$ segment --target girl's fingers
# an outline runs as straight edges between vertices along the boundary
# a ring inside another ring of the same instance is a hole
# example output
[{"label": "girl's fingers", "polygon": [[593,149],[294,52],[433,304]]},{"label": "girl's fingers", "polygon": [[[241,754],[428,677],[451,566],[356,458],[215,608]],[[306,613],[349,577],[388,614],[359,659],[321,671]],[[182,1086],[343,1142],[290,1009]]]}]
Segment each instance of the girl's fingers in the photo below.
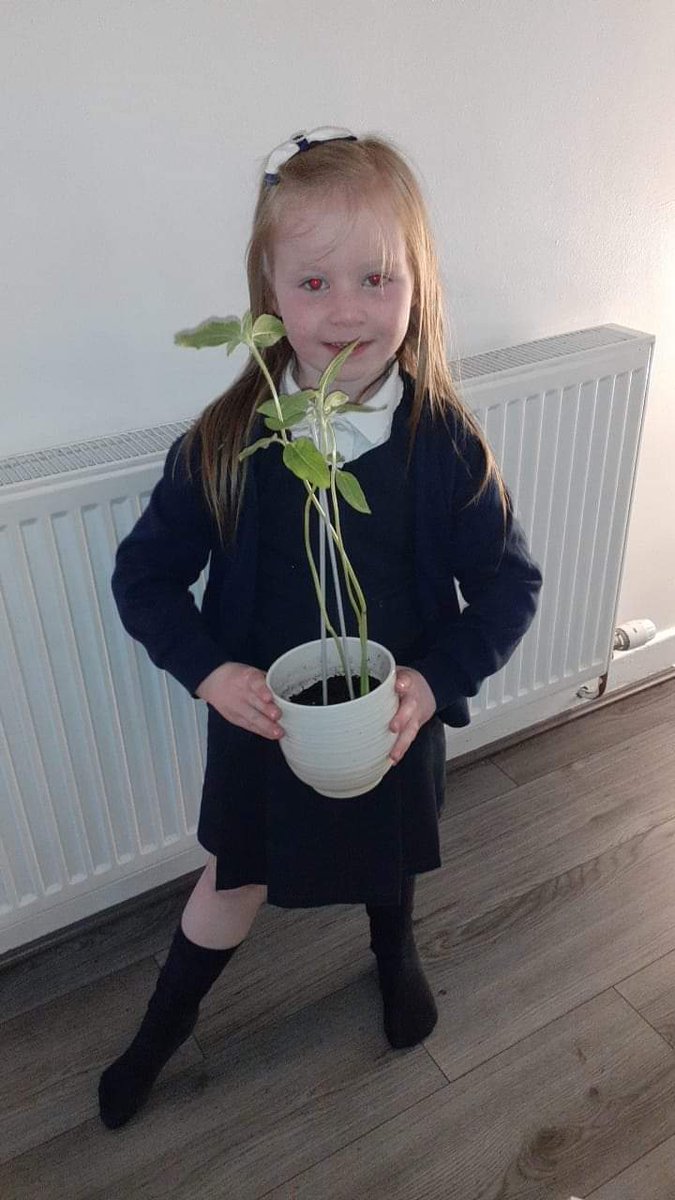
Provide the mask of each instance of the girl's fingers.
[{"label": "girl's fingers", "polygon": [[410,747],[416,736],[419,729],[419,723],[410,723],[398,738],[391,750],[389,756],[394,763],[398,763]]},{"label": "girl's fingers", "polygon": [[278,727],[270,723],[269,722],[269,727],[261,728],[252,731],[269,740],[280,740],[283,735],[283,731]]},{"label": "girl's fingers", "polygon": [[269,690],[264,683],[263,683],[254,688],[255,703],[259,710],[269,716],[275,721],[281,714],[277,706],[273,695]]},{"label": "girl's fingers", "polygon": [[407,751],[414,740],[420,728],[420,721],[417,700],[415,696],[405,695],[411,683],[411,677],[407,676],[397,681],[396,690],[400,692],[399,707],[389,726],[390,730],[399,734],[389,756],[394,763],[398,763]]},{"label": "girl's fingers", "polygon": [[388,728],[394,732],[398,732],[404,729],[407,724],[414,716],[416,712],[416,702],[411,698],[399,701],[399,707]]},{"label": "girl's fingers", "polygon": [[263,712],[255,706],[252,706],[248,714],[247,727],[251,731],[259,734],[275,741],[282,736],[283,732],[274,719],[270,717],[268,713]]},{"label": "girl's fingers", "polygon": [[274,722],[278,720],[281,715],[280,710],[274,705],[264,705],[256,701],[251,701],[251,708],[262,717]]}]

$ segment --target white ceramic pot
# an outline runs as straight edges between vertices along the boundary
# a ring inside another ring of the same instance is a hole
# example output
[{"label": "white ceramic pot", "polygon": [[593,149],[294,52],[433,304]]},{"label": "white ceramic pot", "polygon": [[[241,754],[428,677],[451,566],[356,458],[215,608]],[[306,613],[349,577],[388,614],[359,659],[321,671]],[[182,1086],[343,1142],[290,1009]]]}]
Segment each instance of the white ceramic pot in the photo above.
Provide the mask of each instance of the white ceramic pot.
[{"label": "white ceramic pot", "polygon": [[[365,696],[338,704],[311,706],[294,703],[291,698],[321,680],[321,640],[316,640],[291,649],[274,661],[267,674],[267,683],[282,713],[280,721],[285,733],[279,744],[288,764],[297,777],[325,796],[338,799],[358,796],[374,789],[392,764],[388,756],[397,736],[387,727],[398,709],[398,699],[395,689],[395,662],[389,650],[375,642],[368,642],[368,674],[380,680],[380,686]],[[350,636],[346,641],[352,674],[360,675],[360,641]],[[342,673],[335,643],[330,637],[327,643],[328,675]]]}]

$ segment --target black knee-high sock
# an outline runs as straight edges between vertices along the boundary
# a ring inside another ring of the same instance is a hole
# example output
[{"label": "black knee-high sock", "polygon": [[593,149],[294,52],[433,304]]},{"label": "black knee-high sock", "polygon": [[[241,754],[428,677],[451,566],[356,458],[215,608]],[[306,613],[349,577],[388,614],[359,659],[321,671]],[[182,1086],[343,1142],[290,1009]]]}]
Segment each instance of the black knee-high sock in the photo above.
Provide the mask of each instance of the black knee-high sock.
[{"label": "black knee-high sock", "polygon": [[424,974],[415,943],[412,925],[415,877],[408,876],[403,879],[400,904],[383,906],[365,905],[370,919],[371,948],[376,955],[379,981],[383,999],[385,1032],[391,1045],[397,1049],[417,1044],[431,1033],[437,1021],[437,1009],[431,990]]},{"label": "black knee-high sock", "polygon": [[103,1072],[99,1085],[100,1118],[108,1128],[116,1128],[126,1123],[144,1104],[157,1077],[169,1058],[190,1035],[197,1022],[199,1004],[238,947],[222,950],[214,950],[198,946],[186,937],[179,922],[168,954],[139,1030],[126,1052]]}]

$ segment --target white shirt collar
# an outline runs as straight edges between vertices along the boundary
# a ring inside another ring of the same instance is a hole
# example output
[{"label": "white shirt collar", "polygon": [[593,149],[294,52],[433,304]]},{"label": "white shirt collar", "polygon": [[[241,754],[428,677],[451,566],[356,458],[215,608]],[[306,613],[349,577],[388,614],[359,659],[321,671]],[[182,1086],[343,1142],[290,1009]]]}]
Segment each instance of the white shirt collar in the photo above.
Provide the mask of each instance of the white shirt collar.
[{"label": "white shirt collar", "polygon": [[[368,408],[378,408],[373,412],[352,412],[339,415],[335,421],[350,427],[359,437],[359,441],[364,441],[373,446],[380,444],[389,436],[394,412],[403,396],[404,386],[396,360],[387,376],[378,389],[365,403]],[[292,364],[288,363],[282,378],[280,390],[282,394],[292,394],[301,390],[292,373]],[[301,427],[296,426],[294,432],[296,437]]]}]

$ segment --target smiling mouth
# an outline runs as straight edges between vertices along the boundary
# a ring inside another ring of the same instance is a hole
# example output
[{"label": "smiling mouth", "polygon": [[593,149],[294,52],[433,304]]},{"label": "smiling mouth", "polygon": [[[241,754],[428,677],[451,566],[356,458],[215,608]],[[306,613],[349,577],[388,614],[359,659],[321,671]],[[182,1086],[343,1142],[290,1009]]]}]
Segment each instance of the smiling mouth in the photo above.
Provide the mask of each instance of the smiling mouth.
[{"label": "smiling mouth", "polygon": [[[327,342],[326,345],[332,349],[340,350],[351,343],[348,341],[342,341],[340,342]],[[352,353],[356,353],[369,343],[365,341],[360,341]],[[352,341],[357,339],[351,339]]]}]

